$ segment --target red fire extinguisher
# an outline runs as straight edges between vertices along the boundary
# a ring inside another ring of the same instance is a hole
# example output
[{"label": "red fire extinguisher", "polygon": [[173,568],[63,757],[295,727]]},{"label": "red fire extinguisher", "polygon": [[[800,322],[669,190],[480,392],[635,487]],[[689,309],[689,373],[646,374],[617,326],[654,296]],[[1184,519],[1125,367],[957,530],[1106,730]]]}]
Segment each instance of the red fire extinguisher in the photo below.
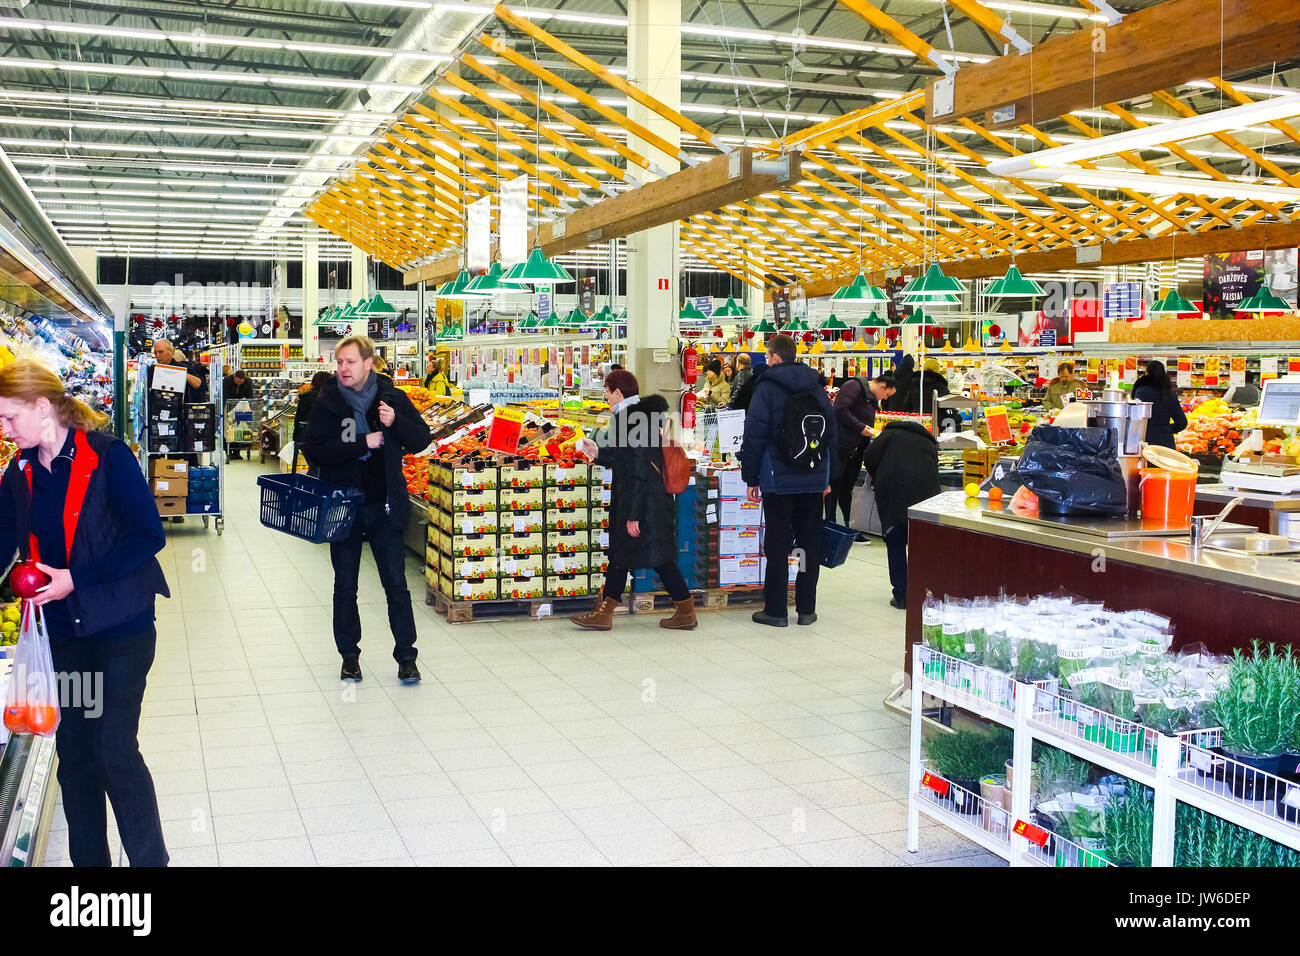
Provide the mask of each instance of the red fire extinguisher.
[{"label": "red fire extinguisher", "polygon": [[698,396],[693,392],[688,390],[683,394],[681,402],[681,425],[683,429],[690,429],[695,427],[695,413]]},{"label": "red fire extinguisher", "polygon": [[697,357],[697,352],[693,345],[686,347],[683,353],[683,380],[686,384],[691,385],[695,384],[698,376]]}]

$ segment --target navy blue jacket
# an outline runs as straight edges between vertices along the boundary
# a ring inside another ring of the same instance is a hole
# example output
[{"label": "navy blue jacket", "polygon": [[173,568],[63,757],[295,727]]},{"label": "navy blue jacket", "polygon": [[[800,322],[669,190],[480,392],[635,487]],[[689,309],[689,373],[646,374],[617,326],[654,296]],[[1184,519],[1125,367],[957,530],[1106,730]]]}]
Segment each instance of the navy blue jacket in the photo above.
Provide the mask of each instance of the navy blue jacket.
[{"label": "navy blue jacket", "polygon": [[69,556],[62,523],[75,435],[73,431],[48,475],[33,475],[34,498],[29,499],[27,479],[22,470],[24,462],[39,470],[35,449],[20,450],[0,480],[0,560],[5,563],[16,551],[25,558],[28,554],[28,530],[35,532],[43,564],[70,569],[75,589],[64,599],[46,605],[46,621],[52,637],[108,638],[142,631],[153,624],[155,594],[170,596],[164,575],[155,555],[166,545],[163,527],[147,482],[128,446],[107,433],[86,432],[86,442],[99,461],[90,477]]},{"label": "navy blue jacket", "polygon": [[1147,425],[1145,439],[1147,443],[1172,448],[1176,448],[1175,435],[1188,427],[1188,421],[1177,396],[1176,392],[1164,392],[1153,386],[1145,384],[1140,378],[1135,384],[1132,395],[1136,401],[1148,402],[1152,403],[1152,413]]},{"label": "navy blue jacket", "polygon": [[[828,486],[837,451],[836,422],[829,398],[819,383],[818,372],[809,366],[798,362],[770,365],[764,374],[754,379],[753,393],[747,408],[743,441],[740,453],[743,479],[748,486],[758,486],[764,494],[786,494],[823,493]],[[815,470],[796,469],[786,458],[782,450],[786,405],[795,394],[812,389],[826,417],[826,453],[821,465]]]}]

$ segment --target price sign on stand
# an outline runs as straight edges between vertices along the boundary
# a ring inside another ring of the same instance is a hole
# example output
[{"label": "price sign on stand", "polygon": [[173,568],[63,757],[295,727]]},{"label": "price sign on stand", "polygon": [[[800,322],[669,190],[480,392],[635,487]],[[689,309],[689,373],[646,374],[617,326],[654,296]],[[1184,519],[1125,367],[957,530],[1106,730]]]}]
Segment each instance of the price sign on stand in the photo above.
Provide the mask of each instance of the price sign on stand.
[{"label": "price sign on stand", "polygon": [[[1180,369],[1177,373],[1176,382],[1178,387],[1183,388],[1191,387],[1192,383],[1192,374],[1190,370],[1184,370]],[[1217,376],[1215,376],[1216,380],[1217,385]]]},{"label": "price sign on stand", "polygon": [[994,444],[1013,441],[1007,408],[1003,406],[995,406],[987,409],[984,416],[989,432],[990,442]]},{"label": "price sign on stand", "polygon": [[929,788],[941,796],[946,796],[950,788],[949,780],[939,777],[928,772],[923,775],[922,782],[922,786]]},{"label": "price sign on stand", "polygon": [[511,455],[517,451],[524,418],[523,412],[506,408],[495,408],[492,424],[488,434],[487,449]]},{"label": "price sign on stand", "polygon": [[743,440],[745,416],[744,410],[726,410],[718,412],[717,417],[719,440],[719,451],[725,454],[734,454],[739,452]]},{"label": "price sign on stand", "polygon": [[1045,847],[1049,838],[1047,831],[1021,820],[1017,820],[1012,831],[1016,834],[1024,838],[1041,848]]}]

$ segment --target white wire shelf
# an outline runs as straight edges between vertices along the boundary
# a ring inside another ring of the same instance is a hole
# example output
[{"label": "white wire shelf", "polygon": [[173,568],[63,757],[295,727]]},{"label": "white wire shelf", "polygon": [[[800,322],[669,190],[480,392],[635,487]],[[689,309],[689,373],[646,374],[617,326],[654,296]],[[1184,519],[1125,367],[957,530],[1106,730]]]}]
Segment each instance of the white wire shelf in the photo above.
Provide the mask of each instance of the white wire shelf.
[{"label": "white wire shelf", "polygon": [[917,658],[918,667],[914,672],[923,692],[965,710],[1008,727],[1013,727],[1015,720],[1014,702],[1017,682],[1011,675],[948,655],[927,647],[919,646]]},{"label": "white wire shelf", "polygon": [[1097,850],[1088,848],[1049,830],[1043,830],[1047,835],[1047,842],[1041,847],[1035,842],[1027,841],[1027,847],[1021,855],[1025,863],[1039,866],[1057,868],[1069,868],[1110,867],[1114,865]]},{"label": "white wire shelf", "polygon": [[1083,759],[1150,786],[1155,785],[1156,749],[1160,735],[1158,731],[1138,723],[1083,704],[1049,690],[1039,689],[1035,691],[1029,725],[1036,738],[1044,740]]},{"label": "white wire shelf", "polygon": [[927,772],[923,775],[920,787],[911,796],[912,806],[920,813],[967,838],[1005,860],[1011,861],[1011,813],[998,803],[983,799],[980,794],[936,774]]}]

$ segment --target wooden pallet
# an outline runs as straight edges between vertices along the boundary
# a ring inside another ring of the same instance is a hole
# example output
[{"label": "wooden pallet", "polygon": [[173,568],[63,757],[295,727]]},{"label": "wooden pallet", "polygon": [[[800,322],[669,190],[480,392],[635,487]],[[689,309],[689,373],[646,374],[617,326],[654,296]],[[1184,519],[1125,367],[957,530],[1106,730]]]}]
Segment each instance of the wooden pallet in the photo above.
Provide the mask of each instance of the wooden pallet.
[{"label": "wooden pallet", "polygon": [[[715,587],[703,589],[693,589],[691,593],[696,608],[710,610],[760,603],[763,601],[763,589],[759,587]],[[632,595],[631,606],[632,613],[644,613],[672,608],[673,603],[665,591],[645,592]]]},{"label": "wooden pallet", "polygon": [[[488,620],[513,619],[538,619],[540,609],[546,605],[550,605],[550,616],[559,617],[590,611],[595,605],[597,596],[536,598],[474,601],[455,601],[440,591],[426,590],[426,603],[434,606],[437,613],[444,615],[449,623],[456,624]],[[624,603],[615,613],[628,613],[628,607]]]}]

